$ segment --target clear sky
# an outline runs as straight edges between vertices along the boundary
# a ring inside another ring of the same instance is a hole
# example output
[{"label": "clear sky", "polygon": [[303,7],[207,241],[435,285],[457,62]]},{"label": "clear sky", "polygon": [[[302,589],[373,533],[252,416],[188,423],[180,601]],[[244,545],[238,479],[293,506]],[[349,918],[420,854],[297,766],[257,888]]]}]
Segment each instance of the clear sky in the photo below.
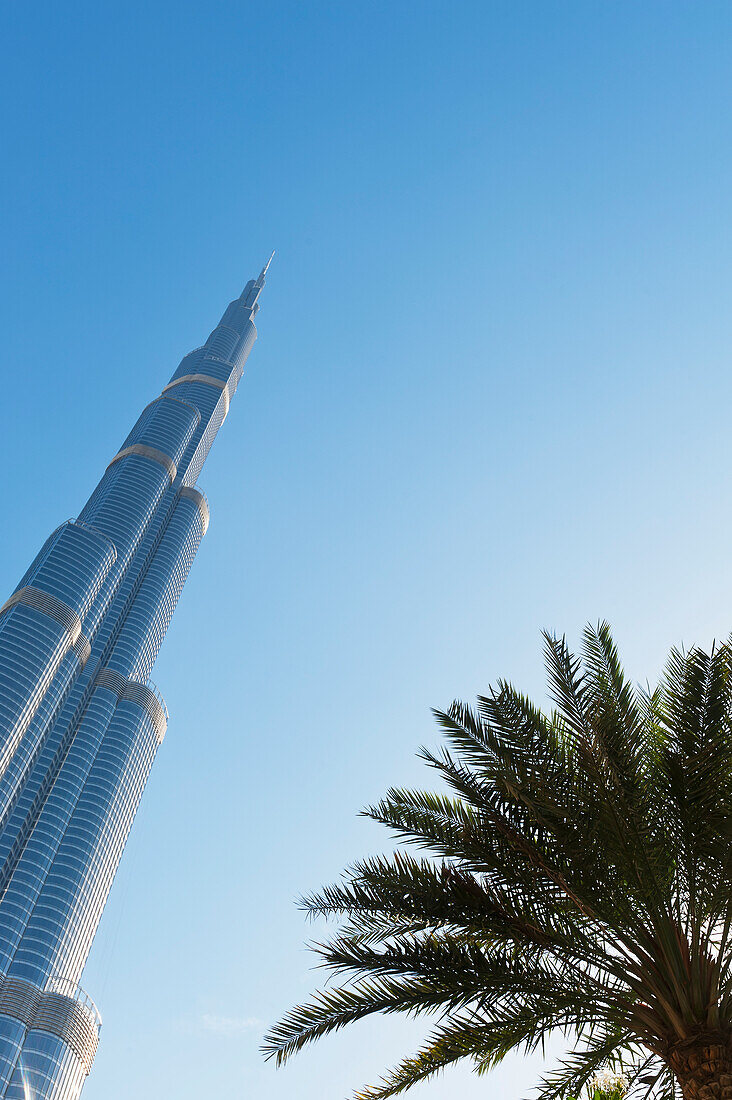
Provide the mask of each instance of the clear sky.
[{"label": "clear sky", "polygon": [[[106,1021],[85,1100],[238,1098],[340,1100],[416,1040],[422,1027],[379,1020],[323,1042],[278,1073],[256,1053],[264,1026],[313,987],[307,927],[293,900],[337,875],[347,861],[391,843],[356,812],[392,783],[431,782],[413,754],[436,737],[428,708],[472,696],[503,674],[541,697],[540,628],[554,628],[577,640],[585,620],[610,619],[633,677],[654,679],[671,644],[709,643],[732,629],[730,410],[732,403],[732,6],[725,2],[302,2],[234,2],[6,3],[0,8],[2,427],[3,508],[0,585],[9,594],[50,529],[78,511],[143,406],[157,394],[184,353],[202,342],[229,301],[277,248],[258,319],[259,343],[202,479],[213,517],[154,675],[172,715],[84,980]],[[520,1097],[535,1068],[514,1060],[487,1082],[460,1070],[414,1092],[415,1098]]]}]

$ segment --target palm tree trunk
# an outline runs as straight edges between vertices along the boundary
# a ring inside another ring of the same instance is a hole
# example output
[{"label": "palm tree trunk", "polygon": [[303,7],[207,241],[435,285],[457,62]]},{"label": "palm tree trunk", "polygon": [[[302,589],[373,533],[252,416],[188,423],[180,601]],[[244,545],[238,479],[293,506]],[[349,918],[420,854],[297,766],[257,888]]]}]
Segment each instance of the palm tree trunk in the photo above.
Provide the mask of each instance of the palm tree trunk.
[{"label": "palm tree trunk", "polygon": [[669,1062],[681,1089],[684,1100],[732,1100],[732,1046],[718,1041],[697,1040],[689,1043],[680,1044],[669,1053]]}]

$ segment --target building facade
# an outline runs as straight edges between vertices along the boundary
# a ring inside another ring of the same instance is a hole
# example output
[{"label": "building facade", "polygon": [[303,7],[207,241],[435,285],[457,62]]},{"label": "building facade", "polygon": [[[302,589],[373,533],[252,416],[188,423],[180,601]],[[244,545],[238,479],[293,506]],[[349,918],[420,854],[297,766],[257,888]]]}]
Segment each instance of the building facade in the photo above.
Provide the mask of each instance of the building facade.
[{"label": "building facade", "polygon": [[53,532],[8,600],[0,607],[0,1098],[7,1100],[77,1100],[95,1055],[101,1021],[95,1005],[79,988],[81,975],[158,746],[166,733],[167,709],[149,676],[210,516],[206,499],[196,485],[204,461],[227,414],[256,335],[254,320],[268,265],[229,306],[205,344],[185,357],[160,395],[148,405],[110,463],[80,515]]}]

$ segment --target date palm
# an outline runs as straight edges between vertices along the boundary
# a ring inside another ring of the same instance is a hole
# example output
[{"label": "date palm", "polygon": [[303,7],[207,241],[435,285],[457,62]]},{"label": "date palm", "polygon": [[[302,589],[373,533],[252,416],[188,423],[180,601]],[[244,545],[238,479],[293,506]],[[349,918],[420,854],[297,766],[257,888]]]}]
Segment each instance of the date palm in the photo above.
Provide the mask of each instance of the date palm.
[{"label": "date palm", "polygon": [[303,900],[307,912],[339,921],[335,935],[315,947],[325,967],[340,979],[285,1015],[266,1037],[265,1053],[280,1063],[311,1041],[375,1012],[434,1016],[432,1030],[422,1048],[356,1096],[362,1100],[385,1100],[464,1058],[483,1074],[511,1051],[533,1052],[553,1033],[562,1033],[571,1053],[538,1085],[542,1100],[579,1095],[599,1069],[615,1068],[628,1074],[631,1095],[690,1100],[732,1099],[732,649],[729,643],[704,651],[672,652],[659,687],[646,691],[632,687],[622,670],[607,624],[585,630],[582,659],[572,655],[563,639],[544,636],[553,712],[545,713],[507,683],[501,682],[472,709],[459,702],[437,716],[447,743],[443,751],[420,754],[445,782],[442,793],[393,789],[365,814],[389,827],[406,845],[390,856],[359,861],[335,884]]}]

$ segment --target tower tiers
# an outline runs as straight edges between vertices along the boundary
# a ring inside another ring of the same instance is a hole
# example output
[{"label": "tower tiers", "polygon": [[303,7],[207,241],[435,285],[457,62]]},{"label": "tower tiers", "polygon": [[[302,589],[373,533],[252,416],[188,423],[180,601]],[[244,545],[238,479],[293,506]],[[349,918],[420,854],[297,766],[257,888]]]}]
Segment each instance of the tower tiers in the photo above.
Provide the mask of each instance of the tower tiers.
[{"label": "tower tiers", "polygon": [[111,461],[80,515],[54,531],[13,593],[0,608],[0,1100],[78,1100],[96,1050],[101,1018],[78,984],[151,767],[167,726],[167,708],[148,679],[209,519],[208,501],[195,483],[227,413],[257,334],[254,322],[269,263],[230,305],[204,345],[187,355],[160,394],[145,409]]}]

